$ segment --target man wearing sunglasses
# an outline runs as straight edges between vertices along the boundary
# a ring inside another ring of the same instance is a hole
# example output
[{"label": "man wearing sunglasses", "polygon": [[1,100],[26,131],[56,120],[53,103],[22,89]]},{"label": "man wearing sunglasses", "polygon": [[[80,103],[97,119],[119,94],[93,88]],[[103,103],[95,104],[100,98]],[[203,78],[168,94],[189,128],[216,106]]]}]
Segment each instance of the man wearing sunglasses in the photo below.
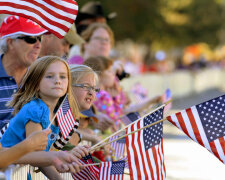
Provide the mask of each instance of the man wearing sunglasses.
[{"label": "man wearing sunglasses", "polygon": [[26,72],[28,67],[36,60],[39,55],[41,47],[41,35],[47,32],[47,31],[34,22],[28,19],[17,16],[7,16],[3,21],[0,28],[0,47],[2,54],[0,57],[0,129],[10,121],[12,109],[6,106],[6,103],[10,100],[13,93],[16,92]]}]

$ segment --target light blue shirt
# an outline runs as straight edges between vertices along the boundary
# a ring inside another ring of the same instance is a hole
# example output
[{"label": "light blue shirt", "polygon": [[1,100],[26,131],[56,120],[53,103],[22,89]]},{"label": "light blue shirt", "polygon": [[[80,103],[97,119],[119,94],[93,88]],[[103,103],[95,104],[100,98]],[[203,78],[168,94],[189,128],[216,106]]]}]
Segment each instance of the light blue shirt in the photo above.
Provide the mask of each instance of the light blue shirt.
[{"label": "light blue shirt", "polygon": [[[21,109],[16,115],[16,116],[11,119],[8,128],[4,134],[1,139],[1,143],[3,147],[11,147],[17,144],[22,141],[26,138],[26,131],[25,127],[28,122],[30,121],[41,124],[42,128],[42,129],[46,129],[50,123],[49,116],[49,109],[47,105],[40,99],[36,99],[31,101],[24,105]],[[51,127],[52,133],[49,134],[48,139],[48,143],[45,151],[49,151],[49,150],[51,146],[53,142],[54,144],[55,139],[58,135],[60,131],[59,127],[57,126],[51,125]]]}]

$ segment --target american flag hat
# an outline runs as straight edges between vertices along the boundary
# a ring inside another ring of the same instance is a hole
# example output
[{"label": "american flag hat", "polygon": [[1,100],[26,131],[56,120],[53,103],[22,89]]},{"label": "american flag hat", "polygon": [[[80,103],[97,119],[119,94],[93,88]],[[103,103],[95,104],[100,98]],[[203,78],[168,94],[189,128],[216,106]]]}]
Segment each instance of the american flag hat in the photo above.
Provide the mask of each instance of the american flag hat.
[{"label": "american flag hat", "polygon": [[48,32],[47,30],[43,28],[32,20],[17,16],[13,15],[14,16],[9,16],[4,19],[1,25],[0,30],[0,37],[3,38],[14,35],[21,35],[34,36],[38,36]]}]

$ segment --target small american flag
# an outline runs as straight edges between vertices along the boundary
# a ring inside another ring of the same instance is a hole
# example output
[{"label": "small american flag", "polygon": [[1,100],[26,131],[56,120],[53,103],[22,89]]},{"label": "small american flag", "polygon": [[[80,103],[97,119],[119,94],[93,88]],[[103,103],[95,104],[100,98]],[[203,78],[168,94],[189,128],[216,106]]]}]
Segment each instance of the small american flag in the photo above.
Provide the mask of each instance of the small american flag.
[{"label": "small american flag", "polygon": [[[118,159],[124,156],[125,148],[126,141],[125,137],[123,138],[118,140],[113,142],[113,143],[110,144],[111,148],[115,151],[112,152],[112,156],[113,156],[117,159]],[[116,135],[114,136],[110,138],[109,137],[109,142],[113,141],[113,140],[118,138],[120,136]]]},{"label": "small american flag", "polygon": [[76,18],[78,11],[78,7],[77,3],[73,0],[12,0],[1,0],[0,3],[0,13],[3,14],[9,14],[16,15],[30,19],[37,23],[55,35],[60,38],[63,38],[64,36],[69,30],[73,24]]},{"label": "small american flag", "polygon": [[128,114],[123,116],[120,118],[125,125],[128,125],[133,122],[140,118],[140,114],[137,112],[132,112]]},{"label": "small american flag", "polygon": [[182,111],[167,117],[169,121],[180,129],[186,134],[193,140],[204,147],[209,151],[215,155],[221,162],[225,163],[225,95],[218,97],[202,103],[191,107]]},{"label": "small american flag", "polygon": [[100,178],[98,179],[103,180],[122,180],[123,178],[124,173],[125,161],[118,161],[114,162],[110,161],[111,162],[102,162],[100,166]]},{"label": "small american flag", "polygon": [[[131,179],[154,179],[161,180],[165,179],[166,174],[165,169],[164,158],[162,133],[163,135],[163,126],[162,122],[150,127],[144,129],[126,137],[126,143],[128,160]],[[127,134],[148,125],[160,120],[163,119],[163,113],[164,107],[160,108],[160,109],[138,121],[129,127],[127,129]]]},{"label": "small american flag", "polygon": [[56,115],[59,127],[61,131],[64,138],[65,140],[66,138],[69,134],[77,122],[78,125],[78,123],[75,119],[71,111],[69,104],[68,97],[66,96],[64,101],[62,105],[58,111]]},{"label": "small american flag", "polygon": [[[98,180],[99,178],[99,172],[100,172],[98,167],[95,165],[91,165],[86,167],[80,171],[76,173],[73,173],[72,176],[74,180]],[[88,164],[93,164],[94,162],[94,161],[91,155],[89,154],[88,156],[84,157],[80,160],[81,163],[85,165]]]}]

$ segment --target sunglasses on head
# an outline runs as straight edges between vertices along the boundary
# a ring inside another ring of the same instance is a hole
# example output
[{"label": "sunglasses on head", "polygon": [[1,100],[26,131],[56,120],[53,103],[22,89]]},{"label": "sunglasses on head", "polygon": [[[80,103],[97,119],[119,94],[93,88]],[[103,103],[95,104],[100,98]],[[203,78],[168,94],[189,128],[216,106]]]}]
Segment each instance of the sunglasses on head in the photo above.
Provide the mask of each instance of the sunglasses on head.
[{"label": "sunglasses on head", "polygon": [[15,38],[17,39],[21,39],[25,41],[26,43],[31,44],[35,44],[37,41],[38,39],[40,43],[41,41],[41,36],[22,36],[20,37]]}]

